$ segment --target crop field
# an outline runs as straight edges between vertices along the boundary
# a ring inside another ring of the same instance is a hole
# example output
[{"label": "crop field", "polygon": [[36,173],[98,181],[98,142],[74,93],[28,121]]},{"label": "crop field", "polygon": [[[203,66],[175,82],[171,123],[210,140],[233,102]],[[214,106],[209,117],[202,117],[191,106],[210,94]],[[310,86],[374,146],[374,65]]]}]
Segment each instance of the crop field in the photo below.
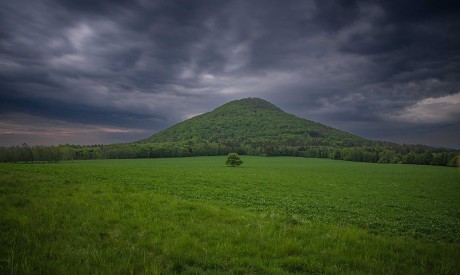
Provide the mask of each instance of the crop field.
[{"label": "crop field", "polygon": [[0,274],[40,273],[44,274],[135,273],[168,274],[172,273],[201,274],[239,273],[244,274],[329,273],[380,274],[460,274],[460,169],[444,167],[362,163],[329,160],[285,157],[259,157],[241,156],[244,163],[241,167],[225,167],[225,156],[185,158],[77,161],[48,164],[0,164]]}]

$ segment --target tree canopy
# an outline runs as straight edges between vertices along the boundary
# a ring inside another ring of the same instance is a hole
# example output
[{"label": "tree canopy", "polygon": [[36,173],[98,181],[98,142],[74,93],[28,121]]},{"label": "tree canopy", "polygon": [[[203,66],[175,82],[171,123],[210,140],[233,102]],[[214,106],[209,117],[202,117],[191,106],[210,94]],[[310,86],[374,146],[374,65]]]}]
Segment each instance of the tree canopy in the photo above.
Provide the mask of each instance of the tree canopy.
[{"label": "tree canopy", "polygon": [[227,157],[226,164],[233,167],[238,166],[244,163],[243,162],[237,153],[229,153]]}]

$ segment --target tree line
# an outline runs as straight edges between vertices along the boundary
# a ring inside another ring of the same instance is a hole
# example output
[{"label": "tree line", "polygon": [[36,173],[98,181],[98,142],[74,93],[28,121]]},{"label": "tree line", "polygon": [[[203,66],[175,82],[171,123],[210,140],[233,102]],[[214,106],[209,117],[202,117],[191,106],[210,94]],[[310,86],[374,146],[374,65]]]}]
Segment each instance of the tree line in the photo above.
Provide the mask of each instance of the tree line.
[{"label": "tree line", "polygon": [[314,158],[330,158],[328,159],[362,162],[411,164],[459,167],[459,151],[442,148],[436,148],[420,145],[404,145],[388,144],[384,146],[333,147],[329,146],[298,146],[278,145],[271,142],[250,144],[227,142],[223,143],[215,142],[177,142],[149,143],[141,144],[137,143],[125,144],[99,145],[84,146],[76,145],[42,146],[30,146],[25,143],[19,146],[4,147],[0,148],[0,162],[55,162],[65,160],[117,159],[182,157],[224,155],[234,152],[240,155],[269,156],[290,156]]}]

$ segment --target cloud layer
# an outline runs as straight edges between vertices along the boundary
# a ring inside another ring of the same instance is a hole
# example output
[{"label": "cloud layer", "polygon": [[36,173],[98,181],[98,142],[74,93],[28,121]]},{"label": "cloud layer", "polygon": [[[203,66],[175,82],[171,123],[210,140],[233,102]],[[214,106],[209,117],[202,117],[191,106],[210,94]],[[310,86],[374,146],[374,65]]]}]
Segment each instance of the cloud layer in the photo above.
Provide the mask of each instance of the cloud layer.
[{"label": "cloud layer", "polygon": [[[33,1],[2,1],[0,12],[0,145],[23,142],[36,143],[103,143],[131,141],[145,137],[193,115],[208,111],[230,100],[249,96],[267,99],[288,112],[333,126],[366,137],[400,142],[439,145],[457,145],[460,134],[460,120],[458,102],[460,90],[460,9],[458,5],[440,3],[436,1],[405,1],[391,4],[387,1],[215,1],[61,1],[53,0]],[[51,129],[63,129],[65,136]]]}]

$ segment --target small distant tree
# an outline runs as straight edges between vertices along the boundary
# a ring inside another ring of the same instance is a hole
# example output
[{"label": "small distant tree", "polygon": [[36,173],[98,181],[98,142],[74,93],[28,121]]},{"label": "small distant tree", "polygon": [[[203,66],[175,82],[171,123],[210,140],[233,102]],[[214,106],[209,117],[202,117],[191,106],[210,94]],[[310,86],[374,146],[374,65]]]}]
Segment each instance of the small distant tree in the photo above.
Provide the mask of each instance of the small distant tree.
[{"label": "small distant tree", "polygon": [[242,161],[237,153],[229,153],[227,157],[226,164],[233,167],[238,166],[244,163]]}]

